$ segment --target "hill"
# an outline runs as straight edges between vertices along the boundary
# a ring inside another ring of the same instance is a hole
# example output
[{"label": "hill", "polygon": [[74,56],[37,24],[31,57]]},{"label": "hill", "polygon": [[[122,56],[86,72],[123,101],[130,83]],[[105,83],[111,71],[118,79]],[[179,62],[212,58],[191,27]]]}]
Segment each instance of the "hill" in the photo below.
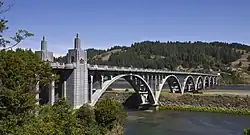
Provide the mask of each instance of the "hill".
[{"label": "hill", "polygon": [[137,42],[133,44],[129,47],[123,46],[116,46],[106,50],[97,50],[92,48],[87,50],[88,54],[88,62],[91,64],[95,64],[117,66],[130,66],[140,68],[146,68],[163,69],[183,71],[200,72],[207,72],[218,71],[227,73],[231,77],[226,77],[230,80],[225,79],[225,83],[246,83],[246,81],[244,82],[240,78],[244,75],[247,79],[249,75],[250,76],[247,70],[249,63],[247,59],[250,53],[250,47],[246,45],[237,43],[211,42],[199,42],[201,41],[193,42],[174,42],[146,41],[141,42]]}]

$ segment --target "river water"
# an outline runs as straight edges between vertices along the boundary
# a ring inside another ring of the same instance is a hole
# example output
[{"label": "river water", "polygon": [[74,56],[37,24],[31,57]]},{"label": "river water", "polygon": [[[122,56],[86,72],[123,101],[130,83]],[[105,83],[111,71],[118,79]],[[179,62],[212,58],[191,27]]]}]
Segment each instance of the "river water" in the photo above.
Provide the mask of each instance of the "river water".
[{"label": "river water", "polygon": [[[243,135],[244,128],[250,128],[250,116],[236,116],[225,114],[216,113],[198,112],[184,112],[166,111],[154,112],[134,111],[128,110],[128,114],[129,116],[125,123],[125,135]],[[250,90],[250,86],[220,86],[215,89],[226,90]],[[132,87],[123,81],[117,82],[112,85],[112,88],[130,88]],[[167,90],[168,85],[165,85],[165,86]]]},{"label": "river water", "polygon": [[224,114],[215,113],[195,112],[184,112],[166,111],[154,112],[132,111],[128,111],[129,116],[125,124],[125,135],[242,135],[244,128],[250,127],[250,116],[235,116]]}]

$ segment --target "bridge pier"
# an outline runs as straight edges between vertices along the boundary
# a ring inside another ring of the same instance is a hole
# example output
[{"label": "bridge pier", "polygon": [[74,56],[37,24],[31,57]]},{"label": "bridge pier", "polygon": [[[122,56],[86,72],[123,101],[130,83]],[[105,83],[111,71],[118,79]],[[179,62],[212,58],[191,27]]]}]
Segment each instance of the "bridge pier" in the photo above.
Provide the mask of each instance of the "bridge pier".
[{"label": "bridge pier", "polygon": [[63,81],[63,96],[66,100],[67,96],[67,93],[66,95],[67,89],[67,82],[65,81]]},{"label": "bridge pier", "polygon": [[146,104],[142,104],[138,106],[138,109],[141,110],[145,110],[158,111],[159,109],[159,105],[154,105]]},{"label": "bridge pier", "polygon": [[55,101],[55,81],[53,80],[50,85],[49,92],[49,104],[53,105]]},{"label": "bridge pier", "polygon": [[101,80],[100,87],[102,90],[104,80],[104,76],[102,75],[101,76]]}]

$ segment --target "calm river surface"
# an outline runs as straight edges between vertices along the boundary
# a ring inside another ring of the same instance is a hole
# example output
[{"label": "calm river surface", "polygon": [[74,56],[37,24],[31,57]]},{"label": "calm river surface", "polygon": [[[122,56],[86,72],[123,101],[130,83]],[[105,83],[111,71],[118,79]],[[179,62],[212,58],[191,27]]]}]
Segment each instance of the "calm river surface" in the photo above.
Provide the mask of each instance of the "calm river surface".
[{"label": "calm river surface", "polygon": [[[151,112],[135,111],[128,111],[129,116],[125,124],[125,135],[243,135],[243,130],[250,127],[250,116],[235,116],[224,114],[215,113],[197,112],[183,112],[165,111],[155,112],[149,113]],[[215,89],[226,90],[250,90],[250,86],[220,86]],[[112,85],[112,88],[132,88],[128,84],[123,81],[118,81]],[[167,87],[167,85],[163,87]]]},{"label": "calm river surface", "polygon": [[128,111],[129,117],[125,124],[125,135],[242,135],[244,128],[250,127],[250,116],[235,116],[223,114],[215,113],[193,112],[178,112],[170,111],[152,112],[132,111]]}]

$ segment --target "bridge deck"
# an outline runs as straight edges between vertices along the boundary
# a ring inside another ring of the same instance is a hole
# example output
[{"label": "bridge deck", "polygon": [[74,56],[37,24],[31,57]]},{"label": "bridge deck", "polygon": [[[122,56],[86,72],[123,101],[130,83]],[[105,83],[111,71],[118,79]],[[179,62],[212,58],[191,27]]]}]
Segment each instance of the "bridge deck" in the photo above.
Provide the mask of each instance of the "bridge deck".
[{"label": "bridge deck", "polygon": [[[88,63],[88,68],[89,70],[102,71],[125,72],[129,72],[134,73],[132,72],[141,73],[152,73],[169,74],[174,74],[189,75],[193,75],[210,76],[219,76],[216,74],[208,74],[204,73],[188,72],[172,71],[160,69],[145,69],[141,68],[123,67],[112,66],[102,65],[89,65]],[[51,67],[54,69],[75,69],[76,67],[76,63],[70,64],[69,64],[51,63]]]}]

